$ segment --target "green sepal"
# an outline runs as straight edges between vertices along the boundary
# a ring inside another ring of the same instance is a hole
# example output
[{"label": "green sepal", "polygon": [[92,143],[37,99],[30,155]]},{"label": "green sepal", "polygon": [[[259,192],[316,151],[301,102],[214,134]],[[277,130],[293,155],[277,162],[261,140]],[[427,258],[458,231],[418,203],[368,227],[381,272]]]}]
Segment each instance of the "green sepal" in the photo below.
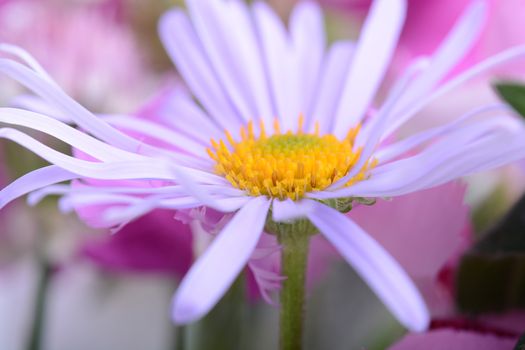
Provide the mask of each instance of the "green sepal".
[{"label": "green sepal", "polygon": [[522,83],[514,82],[500,82],[493,84],[493,86],[499,96],[508,104],[518,113],[523,117],[525,117],[525,87]]}]

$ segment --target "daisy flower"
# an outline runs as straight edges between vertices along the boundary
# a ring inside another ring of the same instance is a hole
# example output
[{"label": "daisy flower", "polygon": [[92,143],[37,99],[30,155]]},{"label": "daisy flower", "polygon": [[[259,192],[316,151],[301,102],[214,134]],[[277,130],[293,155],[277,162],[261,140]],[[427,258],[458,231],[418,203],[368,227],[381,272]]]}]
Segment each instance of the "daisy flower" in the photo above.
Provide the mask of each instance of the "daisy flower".
[{"label": "daisy flower", "polygon": [[[432,56],[416,59],[379,105],[375,97],[389,64],[404,21],[406,5],[404,0],[377,0],[373,4],[358,41],[339,41],[327,48],[321,11],[313,2],[301,2],[294,9],[287,28],[263,1],[249,5],[237,0],[187,0],[187,10],[175,9],[165,14],[160,23],[160,37],[192,93],[179,89],[154,121],[124,116],[96,116],[68,97],[32,58],[19,48],[0,46],[19,60],[0,58],[0,71],[28,87],[57,111],[51,115],[15,108],[0,108],[0,122],[16,126],[0,129],[0,137],[15,141],[52,164],[19,178],[0,192],[0,206],[22,195],[33,192],[28,201],[34,203],[47,194],[61,194],[60,208],[65,211],[88,205],[105,205],[105,225],[119,226],[155,209],[182,209],[207,207],[234,215],[187,273],[173,298],[173,319],[180,324],[191,323],[206,314],[221,298],[251,257],[264,229],[277,235],[283,247],[283,308],[294,297],[287,285],[301,285],[301,277],[291,273],[295,260],[310,235],[319,233],[328,239],[400,321],[411,330],[422,331],[429,323],[428,309],[414,284],[396,261],[360,227],[344,214],[355,204],[367,204],[440,185],[458,177],[492,168],[523,158],[525,154],[525,132],[523,124],[503,105],[483,106],[447,124],[392,143],[393,133],[426,105],[467,80],[492,67],[525,55],[525,47],[513,48],[483,62],[444,84],[440,84],[474,43],[485,18],[486,2],[475,0]],[[73,147],[85,156],[69,156],[44,144],[15,127],[29,128],[51,135]],[[73,179],[86,180],[83,186],[56,185]],[[130,181],[100,184],[93,180]],[[485,119],[473,122],[477,115],[486,115]]]}]

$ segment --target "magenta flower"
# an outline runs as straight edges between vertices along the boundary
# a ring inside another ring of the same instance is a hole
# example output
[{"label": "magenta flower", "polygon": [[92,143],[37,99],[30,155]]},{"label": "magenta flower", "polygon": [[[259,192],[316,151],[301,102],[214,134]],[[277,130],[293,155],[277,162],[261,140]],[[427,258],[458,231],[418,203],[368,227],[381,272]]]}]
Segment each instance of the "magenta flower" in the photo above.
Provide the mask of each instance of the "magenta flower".
[{"label": "magenta flower", "polygon": [[409,350],[432,349],[467,350],[509,350],[513,349],[517,340],[516,338],[500,337],[495,335],[464,331],[450,330],[437,330],[422,334],[408,335],[396,344],[389,348],[389,350]]},{"label": "magenta flower", "polygon": [[192,235],[190,227],[174,219],[174,212],[165,210],[158,210],[142,217],[123,228],[120,233],[110,237],[106,237],[103,241],[88,242],[82,248],[82,254],[106,269],[117,271],[149,272],[183,276],[189,268],[193,260]]},{"label": "magenta flower", "polygon": [[[189,94],[177,93],[158,122],[129,117],[97,117],[66,96],[41,67],[20,50],[13,51],[26,65],[7,59],[0,60],[0,70],[25,85],[62,112],[61,119],[78,126],[78,130],[52,117],[21,109],[1,108],[0,122],[35,129],[64,141],[91,158],[83,159],[58,152],[15,128],[3,128],[0,136],[15,141],[53,164],[26,175],[0,192],[0,206],[23,194],[37,190],[29,199],[34,202],[45,194],[61,194],[60,208],[65,211],[88,205],[107,205],[102,219],[107,226],[119,226],[156,209],[185,209],[205,206],[234,214],[203,255],[196,261],[180,284],[172,304],[175,323],[191,323],[206,314],[223,295],[251,257],[265,226],[268,230],[320,232],[358,272],[392,312],[408,329],[423,331],[430,321],[427,308],[415,285],[393,257],[344,213],[354,203],[369,203],[434,187],[456,178],[511,162],[525,156],[524,125],[503,105],[485,106],[452,122],[393,143],[382,142],[431,101],[484,70],[525,54],[525,47],[515,48],[492,58],[446,84],[438,85],[472,45],[486,11],[485,1],[475,1],[434,55],[416,60],[380,105],[373,101],[393,53],[406,14],[404,0],[376,0],[358,42],[337,42],[326,51],[322,15],[315,3],[301,2],[292,13],[289,32],[267,5],[256,2],[251,8],[239,1],[192,0],[187,3],[189,14],[178,8],[164,15],[160,25],[161,39],[200,105]],[[86,182],[81,188],[54,184],[74,179]],[[118,180],[114,186],[89,185],[92,180]],[[490,118],[474,122],[472,117],[486,113]],[[134,139],[120,130],[143,136]],[[144,142],[153,138],[162,144]],[[129,185],[121,185],[121,180],[129,180]]]}]

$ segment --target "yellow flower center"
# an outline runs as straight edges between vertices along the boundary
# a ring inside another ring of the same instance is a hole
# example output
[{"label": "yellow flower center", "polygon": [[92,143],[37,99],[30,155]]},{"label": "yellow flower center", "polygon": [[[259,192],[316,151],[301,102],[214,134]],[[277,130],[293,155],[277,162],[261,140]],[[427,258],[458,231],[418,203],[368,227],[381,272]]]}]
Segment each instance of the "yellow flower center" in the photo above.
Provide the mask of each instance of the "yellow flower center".
[{"label": "yellow flower center", "polygon": [[[323,190],[347,174],[350,169],[357,163],[361,153],[361,149],[355,149],[354,142],[359,130],[359,126],[349,131],[346,138],[342,140],[337,139],[334,135],[319,135],[319,128],[317,124],[314,133],[303,133],[302,128],[303,121],[302,116],[299,121],[299,131],[295,134],[289,131],[282,135],[278,121],[274,121],[274,135],[266,136],[264,125],[261,121],[259,135],[255,135],[253,123],[241,128],[241,141],[235,141],[230,133],[226,131],[226,138],[228,145],[222,139],[218,142],[211,140],[212,147],[207,150],[209,155],[216,163],[215,169],[216,173],[224,177],[236,188],[247,191],[251,195],[255,196],[262,195],[282,199],[289,198],[295,200],[303,198],[305,193]],[[357,174],[344,185],[348,186],[367,177],[368,169],[375,167],[375,161],[367,161]]]}]

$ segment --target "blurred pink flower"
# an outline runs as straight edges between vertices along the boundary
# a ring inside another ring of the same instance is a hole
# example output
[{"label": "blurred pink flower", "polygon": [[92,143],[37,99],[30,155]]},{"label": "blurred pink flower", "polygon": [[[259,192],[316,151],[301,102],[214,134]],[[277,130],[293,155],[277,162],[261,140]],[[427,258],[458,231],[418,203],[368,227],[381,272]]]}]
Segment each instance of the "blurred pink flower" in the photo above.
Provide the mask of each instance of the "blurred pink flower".
[{"label": "blurred pink flower", "polygon": [[440,349],[455,350],[512,350],[517,340],[516,338],[508,337],[499,337],[494,335],[463,331],[449,330],[438,330],[420,334],[412,334],[405,337],[388,350],[436,350]]},{"label": "blurred pink flower", "polygon": [[[140,50],[130,29],[126,24],[116,20],[115,14],[100,7],[88,4],[66,4],[48,0],[19,0],[0,3],[0,41],[21,46],[28,50],[52,75],[64,89],[82,103],[99,111],[124,109],[128,110],[136,103],[138,98],[146,94],[151,77],[147,78]],[[10,92],[3,91],[2,96]]]}]

